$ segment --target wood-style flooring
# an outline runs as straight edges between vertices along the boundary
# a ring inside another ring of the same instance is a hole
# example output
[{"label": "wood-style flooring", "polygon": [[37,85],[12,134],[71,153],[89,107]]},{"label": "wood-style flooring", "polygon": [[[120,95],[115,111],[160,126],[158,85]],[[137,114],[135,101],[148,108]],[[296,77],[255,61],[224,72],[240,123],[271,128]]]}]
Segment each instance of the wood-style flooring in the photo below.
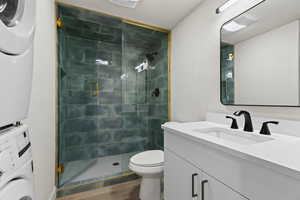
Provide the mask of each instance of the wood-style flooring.
[{"label": "wood-style flooring", "polygon": [[56,200],[139,200],[138,194],[139,192],[140,180],[133,180],[135,181],[131,181],[123,183],[105,187],[85,192],[75,194],[62,197],[61,197]]}]

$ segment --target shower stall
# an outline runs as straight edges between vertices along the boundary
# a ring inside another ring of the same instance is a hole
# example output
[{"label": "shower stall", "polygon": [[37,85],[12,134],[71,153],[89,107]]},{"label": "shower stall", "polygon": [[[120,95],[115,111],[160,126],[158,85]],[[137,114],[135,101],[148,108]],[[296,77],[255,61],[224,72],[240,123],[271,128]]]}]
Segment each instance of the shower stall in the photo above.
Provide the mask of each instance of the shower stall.
[{"label": "shower stall", "polygon": [[58,81],[59,85],[58,98],[58,188],[65,188],[100,182],[132,175],[128,168],[129,158],[138,152],[163,148],[163,135],[160,125],[168,120],[169,112],[169,96],[168,77],[169,73],[168,52],[169,32],[161,30],[148,28],[144,25],[136,24],[130,21],[88,10],[57,3],[58,59]]}]

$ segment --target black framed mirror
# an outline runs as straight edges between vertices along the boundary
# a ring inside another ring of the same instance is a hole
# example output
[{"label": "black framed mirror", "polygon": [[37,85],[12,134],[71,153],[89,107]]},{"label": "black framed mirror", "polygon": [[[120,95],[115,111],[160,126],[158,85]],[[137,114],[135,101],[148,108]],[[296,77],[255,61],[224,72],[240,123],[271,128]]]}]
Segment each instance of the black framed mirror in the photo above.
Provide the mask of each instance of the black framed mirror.
[{"label": "black framed mirror", "polygon": [[236,17],[225,23],[221,28],[220,32],[221,36],[220,55],[221,66],[220,69],[221,74],[220,79],[220,93],[221,103],[225,105],[234,105],[239,106],[243,105],[250,106],[277,106],[300,107],[300,0],[265,0]]}]

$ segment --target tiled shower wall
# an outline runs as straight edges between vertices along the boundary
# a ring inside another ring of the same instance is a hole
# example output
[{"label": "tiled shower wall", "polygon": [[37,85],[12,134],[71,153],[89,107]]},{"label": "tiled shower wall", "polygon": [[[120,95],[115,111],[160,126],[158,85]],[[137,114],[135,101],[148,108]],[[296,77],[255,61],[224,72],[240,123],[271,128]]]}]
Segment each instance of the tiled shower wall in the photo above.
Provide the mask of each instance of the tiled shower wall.
[{"label": "tiled shower wall", "polygon": [[[138,113],[143,114],[136,117],[140,120],[143,119],[147,125],[147,131],[149,142],[149,149],[163,149],[163,132],[160,125],[167,121],[168,121],[168,34],[141,28],[126,24],[124,38],[125,38],[124,51],[124,66],[127,66],[127,73],[129,77],[127,84],[129,83],[124,91],[124,97],[129,97],[126,103],[131,103],[137,106]],[[150,70],[138,73],[132,69],[144,60],[146,54],[156,54],[153,60],[150,64]],[[153,92],[157,87],[161,93],[157,98],[153,94]]]},{"label": "tiled shower wall", "polygon": [[[59,151],[61,163],[77,160],[83,160],[112,155],[158,148],[163,145],[162,136],[160,125],[167,120],[168,106],[168,77],[167,34],[126,24],[118,19],[80,9],[58,5],[58,12],[64,26],[58,30],[59,50],[59,81],[60,85],[59,94]],[[158,52],[149,70],[138,73],[133,69],[145,59],[145,55],[153,52]],[[155,88],[159,88],[161,92],[160,97],[152,97],[152,92]]]},{"label": "tiled shower wall", "polygon": [[[168,39],[166,35],[162,36],[161,45],[157,48],[158,56],[152,64],[156,68],[150,71],[150,78],[148,82],[149,91],[148,96],[149,94],[149,114],[148,112],[149,130],[150,137],[152,140],[152,146],[156,149],[163,149],[164,144],[163,141],[163,131],[161,128],[161,124],[165,123],[168,119],[168,93],[169,95],[168,88],[168,45]],[[157,87],[160,91],[160,95],[157,97],[153,96],[152,93]]]}]

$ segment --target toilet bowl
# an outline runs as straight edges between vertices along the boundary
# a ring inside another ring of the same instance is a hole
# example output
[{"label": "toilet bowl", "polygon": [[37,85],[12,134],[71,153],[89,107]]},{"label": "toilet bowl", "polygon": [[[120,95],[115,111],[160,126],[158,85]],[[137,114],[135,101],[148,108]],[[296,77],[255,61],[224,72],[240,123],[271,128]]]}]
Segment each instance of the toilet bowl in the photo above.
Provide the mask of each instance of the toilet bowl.
[{"label": "toilet bowl", "polygon": [[142,180],[140,188],[140,192],[139,196],[141,200],[160,200],[161,198],[161,178],[163,174],[164,162],[164,152],[160,150],[154,150],[152,151],[147,151],[140,153],[137,154],[130,158],[129,167],[132,171],[141,176],[142,176]]}]

